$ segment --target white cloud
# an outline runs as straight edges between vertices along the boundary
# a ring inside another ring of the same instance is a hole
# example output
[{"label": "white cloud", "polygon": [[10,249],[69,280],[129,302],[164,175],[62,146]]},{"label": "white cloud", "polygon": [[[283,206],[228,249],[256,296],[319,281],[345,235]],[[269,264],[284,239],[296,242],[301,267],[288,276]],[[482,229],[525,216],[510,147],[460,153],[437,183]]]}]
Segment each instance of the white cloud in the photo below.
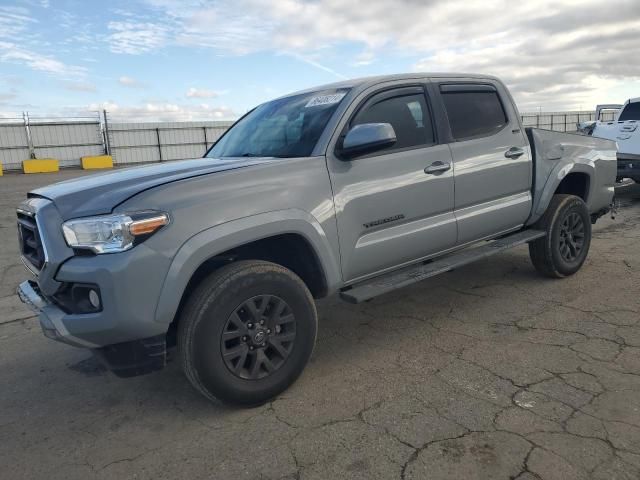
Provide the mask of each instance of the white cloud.
[{"label": "white cloud", "polygon": [[167,41],[169,30],[167,26],[153,23],[146,23],[131,21],[113,21],[108,23],[108,29],[113,32],[107,38],[112,52],[136,55],[156,50],[164,46]]},{"label": "white cloud", "polygon": [[205,103],[197,105],[184,105],[167,102],[150,102],[140,105],[122,105],[115,102],[108,101],[100,103],[92,103],[85,108],[90,111],[107,110],[109,117],[113,121],[184,121],[207,120],[226,120],[233,119],[238,117],[237,113],[230,108],[225,106],[215,106]]},{"label": "white cloud", "polygon": [[[537,106],[570,108],[596,102],[612,83],[629,82],[640,78],[640,63],[631,60],[634,53],[640,50],[640,2],[633,0],[541,0],[534,2],[513,2],[509,0],[486,0],[482,2],[463,0],[370,0],[366,1],[318,0],[311,2],[300,0],[232,0],[180,2],[176,0],[146,0],[172,18],[171,37],[178,44],[210,48],[223,55],[235,55],[264,51],[287,52],[312,65],[336,73],[345,67],[367,65],[382,53],[400,58],[422,58],[412,66],[420,70],[441,71],[445,70],[490,73],[503,77],[514,90],[517,99],[525,109]],[[354,58],[335,60],[342,47],[355,44],[364,50]]]},{"label": "white cloud", "polygon": [[261,15],[259,11],[246,4],[245,0],[222,0],[213,7],[208,7],[189,10],[185,8],[177,33],[177,42],[182,45],[212,48],[225,55],[240,55],[268,49],[275,47],[272,40],[277,24],[270,20],[269,15]]},{"label": "white cloud", "polygon": [[83,67],[68,65],[52,57],[29,50],[13,43],[0,41],[0,62],[5,62],[23,64],[34,70],[63,77],[83,77],[86,73],[86,69]]},{"label": "white cloud", "polygon": [[21,34],[32,24],[37,22],[37,20],[31,17],[29,12],[26,8],[13,6],[0,6],[0,38],[12,39]]},{"label": "white cloud", "polygon": [[136,79],[128,76],[120,76],[118,80],[118,83],[123,86],[134,88],[139,88],[143,87],[143,84]]},{"label": "white cloud", "polygon": [[354,62],[353,61],[353,66],[358,67],[366,66],[372,64],[375,60],[375,55],[373,51],[369,50],[365,50],[357,56]]},{"label": "white cloud", "polygon": [[9,92],[11,93],[0,93],[0,105],[4,104],[8,104],[11,101],[16,99],[17,98],[17,94],[13,93]]},{"label": "white cloud", "polygon": [[192,87],[186,92],[186,96],[190,98],[214,98],[219,96],[219,92],[207,89],[200,89]]},{"label": "white cloud", "polygon": [[89,82],[65,82],[63,87],[67,90],[78,92],[92,93],[98,91],[95,85]]},{"label": "white cloud", "polygon": [[331,74],[341,79],[347,79],[348,77],[321,63],[313,58],[309,56],[300,54],[300,53],[284,51],[285,52],[279,52],[284,55],[290,56],[296,59],[313,67]]}]

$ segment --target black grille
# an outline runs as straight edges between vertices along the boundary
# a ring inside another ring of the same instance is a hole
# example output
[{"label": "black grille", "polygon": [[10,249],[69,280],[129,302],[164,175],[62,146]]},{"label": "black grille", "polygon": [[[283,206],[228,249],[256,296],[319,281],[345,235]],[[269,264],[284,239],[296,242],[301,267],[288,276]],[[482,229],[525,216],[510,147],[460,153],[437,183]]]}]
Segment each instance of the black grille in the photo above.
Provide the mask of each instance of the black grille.
[{"label": "black grille", "polygon": [[35,218],[21,212],[17,212],[18,222],[18,227],[20,248],[22,256],[38,270],[42,269],[45,261],[44,250],[35,220]]}]

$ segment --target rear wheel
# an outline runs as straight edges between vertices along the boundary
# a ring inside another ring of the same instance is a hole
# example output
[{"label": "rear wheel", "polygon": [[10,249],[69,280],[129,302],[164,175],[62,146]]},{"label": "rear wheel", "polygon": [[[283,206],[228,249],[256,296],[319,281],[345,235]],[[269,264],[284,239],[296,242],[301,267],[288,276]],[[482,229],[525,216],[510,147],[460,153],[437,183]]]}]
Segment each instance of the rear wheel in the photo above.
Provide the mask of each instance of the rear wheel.
[{"label": "rear wheel", "polygon": [[188,300],[179,320],[178,343],[182,365],[188,379],[206,397],[234,404],[257,405],[265,402],[282,392],[296,380],[308,362],[314,346],[317,328],[317,316],[314,302],[306,286],[298,276],[282,266],[262,261],[242,261],[225,266],[205,279]]},{"label": "rear wheel", "polygon": [[553,196],[549,206],[543,216],[536,224],[534,228],[546,231],[547,235],[529,244],[529,251],[531,260],[535,268],[544,275],[555,278],[562,278],[576,273],[582,266],[587,256],[591,240],[591,223],[589,213],[585,202],[577,196],[562,194],[558,194]]}]

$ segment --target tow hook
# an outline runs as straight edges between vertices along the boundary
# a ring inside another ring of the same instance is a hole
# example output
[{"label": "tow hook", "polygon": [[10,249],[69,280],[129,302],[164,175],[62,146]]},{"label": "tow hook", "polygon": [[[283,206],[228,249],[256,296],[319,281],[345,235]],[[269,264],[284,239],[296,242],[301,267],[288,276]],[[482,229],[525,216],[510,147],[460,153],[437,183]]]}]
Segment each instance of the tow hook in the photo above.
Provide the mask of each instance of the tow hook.
[{"label": "tow hook", "polygon": [[618,212],[619,203],[617,198],[614,196],[610,205],[610,209],[611,219],[614,221]]}]

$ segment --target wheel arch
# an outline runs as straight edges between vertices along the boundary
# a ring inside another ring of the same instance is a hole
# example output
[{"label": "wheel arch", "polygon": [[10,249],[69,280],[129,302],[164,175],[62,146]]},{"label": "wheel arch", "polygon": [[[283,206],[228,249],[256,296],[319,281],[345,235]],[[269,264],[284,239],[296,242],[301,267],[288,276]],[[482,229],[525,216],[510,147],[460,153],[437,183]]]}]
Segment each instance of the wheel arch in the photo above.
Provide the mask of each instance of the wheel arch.
[{"label": "wheel arch", "polygon": [[556,166],[549,174],[543,187],[534,200],[534,204],[531,215],[526,224],[530,225],[536,222],[542,216],[549,206],[554,195],[557,194],[569,194],[577,196],[583,200],[590,210],[590,197],[593,177],[595,174],[595,167],[586,163],[563,163]]},{"label": "wheel arch", "polygon": [[589,174],[583,171],[572,171],[563,178],[555,189],[554,194],[571,194],[579,197],[586,203],[588,202],[591,184],[591,178]]},{"label": "wheel arch", "polygon": [[339,264],[330,242],[318,221],[307,212],[293,209],[256,215],[225,223],[205,230],[192,237],[180,247],[172,262],[164,282],[155,313],[156,321],[169,325],[174,321],[180,306],[194,282],[230,261],[250,258],[273,261],[290,269],[299,275],[316,297],[322,297],[336,290],[341,282]]}]

